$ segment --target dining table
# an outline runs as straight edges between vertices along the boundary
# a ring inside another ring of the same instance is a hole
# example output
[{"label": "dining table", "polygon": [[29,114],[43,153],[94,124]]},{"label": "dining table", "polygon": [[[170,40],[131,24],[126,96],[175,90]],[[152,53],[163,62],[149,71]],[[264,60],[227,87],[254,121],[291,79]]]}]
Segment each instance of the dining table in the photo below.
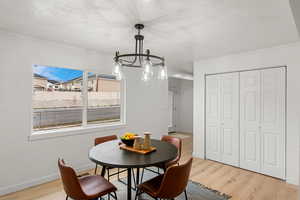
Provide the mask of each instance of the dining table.
[{"label": "dining table", "polygon": [[178,153],[177,149],[174,145],[167,142],[153,139],[151,141],[151,145],[157,149],[151,153],[145,154],[141,154],[121,149],[119,145],[121,141],[115,140],[107,142],[97,145],[90,149],[89,154],[89,159],[93,162],[97,164],[102,166],[101,174],[104,178],[105,174],[105,169],[109,167],[114,168],[122,168],[127,169],[127,200],[132,200],[132,182],[131,184],[132,176],[132,169],[136,169],[136,185],[140,184],[139,183],[139,179],[140,168],[142,168],[160,165],[170,161],[176,158]]}]

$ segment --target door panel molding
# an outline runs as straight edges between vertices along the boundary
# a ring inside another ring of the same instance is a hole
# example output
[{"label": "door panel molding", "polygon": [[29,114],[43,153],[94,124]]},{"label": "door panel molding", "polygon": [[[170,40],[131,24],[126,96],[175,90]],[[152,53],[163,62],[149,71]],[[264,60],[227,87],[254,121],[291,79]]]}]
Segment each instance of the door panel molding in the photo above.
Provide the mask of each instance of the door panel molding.
[{"label": "door panel molding", "polygon": [[[228,72],[209,74],[205,74],[205,147],[205,152],[206,158],[217,161],[276,177],[281,179],[285,179],[286,173],[286,93],[286,66],[270,67]],[[238,89],[238,98],[237,103],[233,103],[235,98],[232,92],[233,85],[237,85]],[[214,146],[216,151],[213,156],[207,141],[210,140],[210,146]],[[214,126],[216,136],[211,139],[209,133],[211,131]],[[234,126],[235,117],[234,113],[236,108],[238,119],[237,126]],[[230,78],[228,77],[237,76],[237,83],[233,83]],[[235,164],[234,153],[238,152],[238,158]],[[238,138],[237,150],[234,144],[235,138]],[[213,76],[215,86],[210,84]],[[213,91],[209,86],[216,87]],[[217,140],[213,145],[211,140]],[[213,106],[208,109],[208,105]],[[233,133],[237,132],[237,136]]]},{"label": "door panel molding", "polygon": [[214,160],[239,167],[239,112],[235,105],[238,105],[239,99],[239,74],[224,74],[226,75],[211,76],[206,78],[206,94],[205,101],[206,107],[205,111],[206,131],[206,158]]}]

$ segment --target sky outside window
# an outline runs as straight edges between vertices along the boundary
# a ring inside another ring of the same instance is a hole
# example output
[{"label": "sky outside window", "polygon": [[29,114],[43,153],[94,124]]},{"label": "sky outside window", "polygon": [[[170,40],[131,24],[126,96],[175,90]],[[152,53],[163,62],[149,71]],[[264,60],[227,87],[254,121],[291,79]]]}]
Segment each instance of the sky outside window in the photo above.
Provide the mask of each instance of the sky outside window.
[{"label": "sky outside window", "polygon": [[48,79],[49,80],[53,80],[59,82],[64,82],[72,80],[83,76],[83,71],[79,70],[72,69],[66,68],[52,67],[46,66],[34,65],[33,69],[33,73],[44,77]]}]

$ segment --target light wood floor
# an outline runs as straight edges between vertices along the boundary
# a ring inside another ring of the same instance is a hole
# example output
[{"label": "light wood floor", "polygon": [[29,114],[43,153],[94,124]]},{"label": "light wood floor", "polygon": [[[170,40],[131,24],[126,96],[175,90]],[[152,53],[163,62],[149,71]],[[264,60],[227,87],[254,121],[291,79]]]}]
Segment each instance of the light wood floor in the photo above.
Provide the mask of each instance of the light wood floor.
[{"label": "light wood floor", "polygon": [[[240,169],[219,163],[211,161],[199,159],[194,159],[191,175],[191,179],[208,187],[230,195],[232,196],[232,200],[296,200],[298,196],[298,191],[296,186],[288,184],[283,181],[256,173]],[[0,197],[0,200],[65,200],[65,194],[62,188],[60,180],[56,180],[51,182]],[[182,163],[191,156],[192,148],[192,137],[183,139],[183,152]]]}]

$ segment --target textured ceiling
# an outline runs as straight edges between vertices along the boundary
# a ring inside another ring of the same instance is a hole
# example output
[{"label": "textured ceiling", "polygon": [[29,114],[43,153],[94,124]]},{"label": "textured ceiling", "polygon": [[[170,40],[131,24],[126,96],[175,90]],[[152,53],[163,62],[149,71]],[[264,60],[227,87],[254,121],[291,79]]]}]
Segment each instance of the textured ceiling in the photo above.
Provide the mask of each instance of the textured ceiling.
[{"label": "textured ceiling", "polygon": [[0,0],[0,29],[16,32],[54,41],[63,42],[87,48],[104,51],[113,54],[117,49],[124,53],[133,51],[134,45],[133,35],[135,35],[134,24],[140,22],[146,24],[143,33],[145,37],[144,48],[150,48],[153,53],[165,56],[169,67],[186,72],[192,72],[191,62],[196,58],[204,58],[218,56],[236,52],[251,50],[297,41],[298,37],[288,0],[165,0],[35,0]]}]

